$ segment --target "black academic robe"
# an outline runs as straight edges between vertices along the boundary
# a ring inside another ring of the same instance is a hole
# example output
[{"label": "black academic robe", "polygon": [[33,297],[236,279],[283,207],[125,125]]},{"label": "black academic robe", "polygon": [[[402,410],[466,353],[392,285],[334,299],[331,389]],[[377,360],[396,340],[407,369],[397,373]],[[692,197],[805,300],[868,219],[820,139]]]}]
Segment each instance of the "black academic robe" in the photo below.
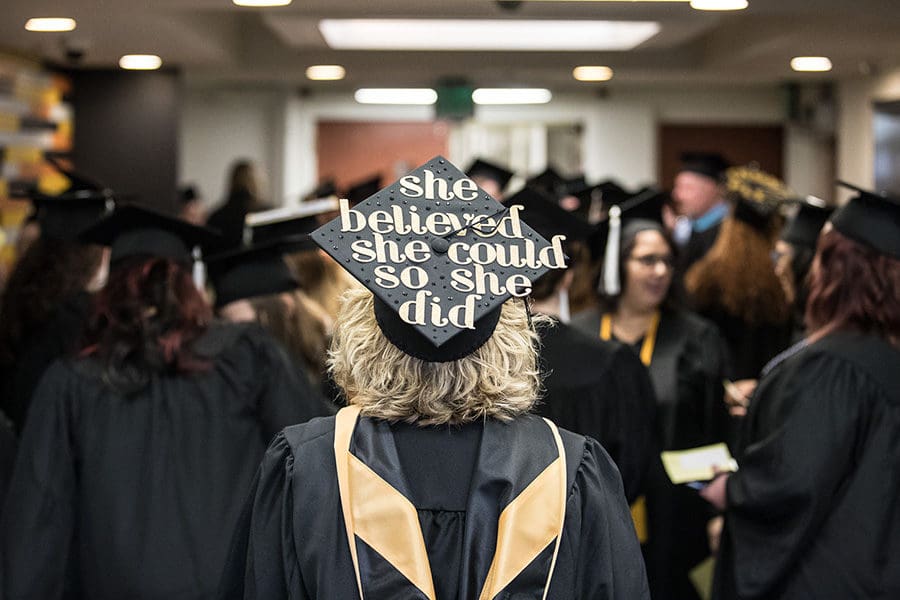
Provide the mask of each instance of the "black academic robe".
[{"label": "black academic robe", "polygon": [[716,597],[721,600],[744,599],[900,598],[900,439],[900,351],[879,337],[848,333],[834,333],[796,353],[774,368],[760,383],[745,421],[745,444],[738,454],[739,469],[727,482],[727,510],[716,579]]},{"label": "black academic robe", "polygon": [[656,399],[647,370],[630,349],[623,345],[590,337],[566,324],[558,322],[552,327],[541,329],[541,365],[544,376],[544,394],[533,410],[538,414],[549,418],[561,427],[597,439],[619,467],[628,501],[632,502],[644,493],[646,474],[651,461],[655,460],[659,449],[655,419]]},{"label": "black academic robe", "polygon": [[49,368],[36,391],[21,441],[11,484],[0,524],[1,596],[7,600],[76,598],[105,599],[212,599],[225,561],[228,544],[253,475],[269,441],[283,427],[324,413],[325,409],[303,378],[297,376],[283,350],[256,325],[216,325],[195,343],[198,353],[213,360],[210,370],[189,375],[153,375],[146,386],[126,396],[105,385],[98,366],[92,359],[58,362]]},{"label": "black academic robe", "polygon": [[21,345],[14,364],[3,370],[3,394],[1,410],[11,419],[17,431],[21,431],[25,420],[32,395],[46,369],[56,360],[72,354],[77,350],[90,310],[91,296],[85,292],[80,292],[65,300],[50,316],[42,327],[28,335]]},{"label": "black academic robe", "polygon": [[[360,417],[350,444],[351,453],[388,486],[391,496],[416,514],[405,525],[421,532],[433,581],[436,600],[477,599],[494,556],[500,513],[559,455],[546,422],[530,414],[506,423],[490,419],[458,427],[417,427]],[[223,581],[222,599],[349,599],[360,598],[342,510],[335,458],[335,418],[325,418],[285,430],[268,449],[238,530]],[[641,557],[619,476],[613,463],[597,442],[560,429],[561,442],[565,450],[565,512],[561,541],[547,599],[649,599]],[[426,598],[401,572],[426,563],[424,558],[400,565],[387,559],[395,536],[392,529],[379,539],[354,537],[365,598]],[[554,543],[543,548],[517,544],[507,550],[528,551],[523,570],[504,589],[490,598],[541,598]],[[413,544],[392,548],[404,559],[413,555]]]},{"label": "black academic robe", "polygon": [[694,264],[705,256],[715,243],[721,228],[721,222],[720,222],[702,231],[692,231],[691,235],[687,242],[682,249],[678,256],[678,272],[683,276],[690,268]]},{"label": "black academic robe", "polygon": [[768,362],[791,345],[793,332],[793,324],[790,319],[782,323],[769,323],[749,324],[741,318],[726,311],[720,307],[708,307],[698,311],[702,316],[715,324],[722,336],[726,350],[725,374],[730,380],[757,379]]},{"label": "black academic robe", "polygon": [[[657,400],[657,420],[662,450],[680,450],[725,441],[730,437],[730,422],[723,400],[723,343],[714,325],[692,313],[666,309],[661,314],[651,362],[648,369]],[[649,539],[645,547],[651,590],[654,600],[675,599],[693,599],[698,597],[687,573],[710,553],[705,525],[715,514],[695,490],[670,482],[657,456],[648,473],[647,505],[649,525]],[[584,331],[599,335],[601,316],[598,310],[579,314],[571,323]]]}]

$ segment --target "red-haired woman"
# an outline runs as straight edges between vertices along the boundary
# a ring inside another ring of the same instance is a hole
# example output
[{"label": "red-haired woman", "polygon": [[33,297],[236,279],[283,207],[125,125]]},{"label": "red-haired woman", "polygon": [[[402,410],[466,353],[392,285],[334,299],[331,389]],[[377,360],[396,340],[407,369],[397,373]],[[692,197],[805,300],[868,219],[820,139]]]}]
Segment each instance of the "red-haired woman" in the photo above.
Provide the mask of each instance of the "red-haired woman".
[{"label": "red-haired woman", "polygon": [[191,247],[206,241],[205,230],[129,206],[95,226],[89,234],[95,242],[111,245],[111,269],[107,286],[98,294],[80,358],[52,365],[36,390],[0,526],[2,598],[211,598],[215,591],[233,529],[260,459],[274,434],[287,425],[301,422],[322,413],[322,406],[278,346],[256,326],[211,324],[211,310],[191,278]]},{"label": "red-haired woman", "polygon": [[831,217],[832,226],[821,236],[812,268],[806,319],[811,334],[805,343],[790,352],[762,379],[746,419],[739,472],[717,477],[701,494],[726,513],[716,581],[717,598],[900,598],[900,475],[900,257],[900,202],[863,192]]}]

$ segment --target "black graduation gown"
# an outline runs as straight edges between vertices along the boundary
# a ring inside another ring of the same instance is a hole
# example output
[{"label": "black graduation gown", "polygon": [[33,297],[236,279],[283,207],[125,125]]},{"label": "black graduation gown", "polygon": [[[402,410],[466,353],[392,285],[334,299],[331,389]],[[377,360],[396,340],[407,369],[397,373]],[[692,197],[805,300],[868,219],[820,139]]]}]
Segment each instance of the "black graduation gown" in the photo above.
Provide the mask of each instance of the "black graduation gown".
[{"label": "black graduation gown", "polygon": [[687,272],[693,264],[700,260],[707,254],[714,244],[719,234],[721,227],[721,221],[701,232],[693,231],[688,241],[683,248],[679,255],[678,263],[679,267],[678,271],[682,275]]},{"label": "black graduation gown", "polygon": [[[723,343],[714,325],[704,319],[686,311],[666,310],[661,313],[651,364],[648,369],[657,399],[657,421],[663,450],[679,450],[725,441],[729,438],[729,417],[723,401]],[[688,577],[688,571],[710,554],[705,524],[716,515],[694,489],[672,485],[657,457],[648,473],[647,503],[649,527],[649,540],[645,547],[649,581],[654,600],[670,598],[691,599],[699,597]],[[579,316],[572,321],[584,331],[599,335],[601,316],[596,310]]]},{"label": "black graduation gown", "polygon": [[541,330],[541,370],[545,373],[543,398],[535,406],[534,412],[549,418],[561,427],[597,439],[619,468],[628,502],[632,502],[643,493],[648,466],[657,456],[659,445],[656,434],[655,414],[656,400],[647,370],[630,349],[623,345],[590,337],[566,324],[558,322],[553,326]]},{"label": "black graduation gown", "polygon": [[900,598],[900,352],[878,337],[835,332],[784,360],[761,381],[746,419],[745,446],[737,457],[741,469],[729,477],[725,526],[716,576],[717,599]]},{"label": "black graduation gown", "polygon": [[[547,425],[538,417],[527,415],[505,424],[491,419],[457,428],[398,425],[361,417],[352,438],[351,452],[411,503],[416,510],[432,572],[437,600],[476,600],[493,557],[500,511],[557,455]],[[343,516],[335,465],[335,418],[325,418],[287,429],[269,446],[237,533],[223,582],[222,599],[350,599],[359,597]],[[597,442],[560,429],[566,454],[567,488],[564,527],[548,599],[649,599],[642,561],[619,475],[613,463]],[[359,538],[357,548],[366,598],[425,598],[392,564]],[[542,598],[544,580],[539,575],[551,560],[553,543],[543,551],[496,598]]]},{"label": "black graduation gown", "polygon": [[751,325],[739,317],[729,313],[720,307],[709,307],[697,311],[705,318],[715,323],[724,340],[727,353],[726,360],[725,375],[731,380],[757,379],[768,362],[792,344],[793,324],[790,318],[783,323],[764,323]]},{"label": "black graduation gown", "polygon": [[269,441],[283,427],[324,413],[323,405],[293,369],[284,351],[256,325],[216,325],[196,342],[198,352],[213,359],[211,370],[191,375],[154,375],[146,387],[126,397],[103,384],[93,360],[58,362],[51,366],[37,389],[21,442],[0,528],[2,590],[0,596],[8,600],[70,598],[111,599],[212,599],[223,567],[231,535],[253,475]]},{"label": "black graduation gown", "polygon": [[3,403],[0,407],[12,421],[17,431],[21,431],[25,420],[32,395],[46,369],[56,360],[70,355],[76,351],[90,310],[91,296],[85,292],[79,292],[63,302],[38,331],[32,332],[22,344],[17,356],[15,364],[5,369],[3,375]]}]

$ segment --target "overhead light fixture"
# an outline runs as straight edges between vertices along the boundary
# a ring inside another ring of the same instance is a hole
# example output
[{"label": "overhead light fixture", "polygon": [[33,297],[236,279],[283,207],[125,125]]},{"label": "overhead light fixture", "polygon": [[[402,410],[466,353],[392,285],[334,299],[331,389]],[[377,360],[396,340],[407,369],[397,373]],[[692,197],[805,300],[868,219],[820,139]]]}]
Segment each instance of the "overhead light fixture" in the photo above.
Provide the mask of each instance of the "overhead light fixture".
[{"label": "overhead light fixture", "polygon": [[134,54],[132,55],[125,55],[120,58],[119,65],[122,69],[133,70],[155,70],[160,68],[162,64],[161,58],[156,55]]},{"label": "overhead light fixture", "polygon": [[478,88],[472,92],[472,99],[475,104],[484,105],[538,104],[546,104],[553,98],[550,90],[542,88]]},{"label": "overhead light fixture", "polygon": [[354,93],[354,97],[357,102],[363,104],[383,104],[406,105],[429,105],[434,104],[437,100],[437,93],[434,89],[426,88],[360,88]]},{"label": "overhead light fixture", "polygon": [[832,70],[832,63],[829,58],[822,56],[802,56],[792,58],[790,63],[792,70],[800,72],[826,72]]},{"label": "overhead light fixture", "polygon": [[244,7],[277,7],[290,5],[293,0],[232,0],[233,4]]},{"label": "overhead light fixture", "polygon": [[690,7],[697,10],[712,11],[730,11],[746,9],[749,5],[748,0],[690,0]]},{"label": "overhead light fixture", "polygon": [[318,81],[335,81],[343,79],[345,76],[346,72],[344,67],[340,65],[312,65],[306,69],[306,77],[311,80]]},{"label": "overhead light fixture", "polygon": [[32,18],[28,19],[25,25],[26,30],[34,32],[65,32],[74,30],[76,27],[76,23],[75,19],[62,17],[47,17],[43,18]]},{"label": "overhead light fixture", "polygon": [[607,66],[578,66],[573,69],[573,76],[576,80],[586,82],[596,82],[607,81],[613,78],[613,70]]},{"label": "overhead light fixture", "polygon": [[322,19],[318,26],[328,46],[335,49],[378,50],[468,50],[493,51],[506,50],[529,51],[618,51],[631,50],[660,32],[660,23],[649,21],[553,20],[403,19]]}]

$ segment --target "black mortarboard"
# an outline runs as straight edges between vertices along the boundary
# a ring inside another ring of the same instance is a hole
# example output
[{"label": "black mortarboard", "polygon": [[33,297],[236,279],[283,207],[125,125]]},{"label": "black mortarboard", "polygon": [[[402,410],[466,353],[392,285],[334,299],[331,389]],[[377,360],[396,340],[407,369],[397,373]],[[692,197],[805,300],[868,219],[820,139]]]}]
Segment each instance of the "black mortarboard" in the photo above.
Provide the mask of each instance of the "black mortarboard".
[{"label": "black mortarboard", "polygon": [[204,249],[221,243],[222,238],[218,233],[211,229],[190,224],[186,221],[135,205],[125,205],[117,208],[114,212],[83,232],[80,236],[82,240],[111,247],[110,263],[132,256],[146,256],[167,258],[190,264],[196,256],[195,249]]},{"label": "black mortarboard", "polygon": [[621,240],[644,230],[650,229],[663,231],[662,209],[668,198],[665,194],[654,188],[650,188],[628,199],[624,202],[610,207],[606,219],[598,224],[591,239],[591,252],[594,257],[604,256],[600,289],[604,295],[615,296],[621,292],[621,277],[619,271]]},{"label": "black mortarboard", "polygon": [[448,362],[469,355],[489,339],[500,317],[500,306],[511,297],[528,295],[532,281],[551,268],[565,267],[561,235],[549,243],[524,222],[526,216],[519,205],[501,205],[446,159],[437,156],[356,207],[342,199],[340,216],[312,233],[313,239],[375,295],[375,318],[388,340],[407,354],[429,362]]},{"label": "black mortarboard", "polygon": [[681,155],[682,164],[679,171],[686,171],[699,174],[722,183],[726,171],[730,165],[721,154],[704,152],[686,152]]},{"label": "black mortarboard", "polygon": [[215,308],[219,308],[238,300],[281,293],[297,289],[300,284],[283,259],[284,254],[317,248],[307,235],[300,235],[266,242],[212,256],[207,259],[209,275],[216,293]]},{"label": "black mortarboard", "polygon": [[256,244],[296,235],[309,234],[319,226],[317,215],[338,210],[338,199],[333,197],[318,200],[306,201],[294,206],[280,208],[248,214],[245,220],[244,242],[248,244]]},{"label": "black mortarboard", "polygon": [[37,189],[30,190],[28,194],[36,208],[35,213],[36,219],[40,224],[42,237],[67,241],[75,241],[79,234],[113,209],[115,205],[114,193],[107,187],[85,176],[65,167],[51,157],[47,160],[64,176],[69,185],[60,193],[51,195],[43,193]]},{"label": "black mortarboard", "polygon": [[815,249],[820,232],[831,215],[834,209],[825,205],[824,201],[811,195],[806,198],[798,199],[799,208],[793,218],[787,223],[782,232],[781,239],[795,245]]},{"label": "black mortarboard", "polygon": [[846,204],[835,211],[830,220],[834,228],[844,235],[883,254],[900,260],[900,199],[868,191],[843,181],[838,181],[839,185],[855,191],[859,193]]},{"label": "black mortarboard", "polygon": [[381,174],[375,174],[349,187],[346,191],[344,195],[348,200],[351,205],[359,204],[379,191],[381,187]]},{"label": "black mortarboard", "polygon": [[754,167],[732,167],[727,170],[725,184],[727,192],[734,202],[732,217],[764,232],[768,228],[774,217],[779,214],[779,210],[789,199],[791,195],[787,187],[777,178]]},{"label": "black mortarboard", "polygon": [[507,186],[514,173],[508,169],[494,163],[478,158],[466,169],[466,175],[471,178],[482,177],[495,181],[502,191]]},{"label": "black mortarboard", "polygon": [[552,166],[548,166],[544,171],[530,178],[526,182],[526,186],[539,190],[552,197],[556,200],[565,189],[565,180]]},{"label": "black mortarboard", "polygon": [[542,236],[549,239],[556,235],[565,235],[567,241],[586,240],[591,233],[593,228],[573,213],[562,208],[556,201],[539,191],[526,187],[505,201],[507,205],[523,205],[523,218],[529,226]]},{"label": "black mortarboard", "polygon": [[332,179],[327,179],[320,182],[315,189],[310,192],[307,197],[307,200],[315,200],[337,195],[337,189],[335,181]]},{"label": "black mortarboard", "polygon": [[199,197],[195,187],[192,185],[188,185],[180,188],[178,192],[178,196],[179,204],[184,205],[188,204],[193,201],[198,199]]}]

